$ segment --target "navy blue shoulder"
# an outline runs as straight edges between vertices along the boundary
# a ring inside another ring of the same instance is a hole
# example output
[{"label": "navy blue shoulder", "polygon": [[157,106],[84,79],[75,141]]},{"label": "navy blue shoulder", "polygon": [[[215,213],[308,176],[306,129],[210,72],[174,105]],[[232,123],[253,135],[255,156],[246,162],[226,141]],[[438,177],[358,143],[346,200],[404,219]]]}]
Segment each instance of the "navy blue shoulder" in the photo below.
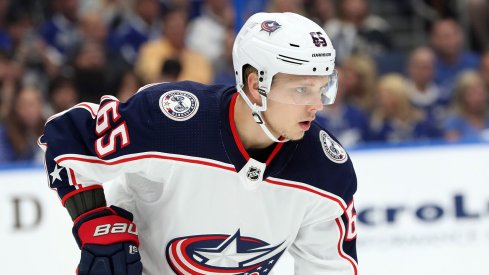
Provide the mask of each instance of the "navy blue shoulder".
[{"label": "navy blue shoulder", "polygon": [[296,152],[282,173],[286,174],[286,178],[308,184],[325,191],[341,197],[346,204],[350,203],[357,188],[357,180],[352,161],[346,151],[334,136],[316,123],[313,122],[309,131],[307,131],[303,139],[299,141],[292,141],[297,144]]},{"label": "navy blue shoulder", "polygon": [[136,123],[146,123],[147,127],[137,129],[138,139],[141,134],[146,136],[144,140],[136,143],[141,151],[152,151],[156,150],[161,152],[179,154],[214,159],[222,161],[228,161],[226,157],[220,154],[223,150],[220,136],[221,112],[222,104],[221,99],[224,93],[228,93],[235,88],[231,86],[213,85],[206,85],[190,81],[153,84],[143,87],[123,108],[133,109],[130,113],[134,116],[144,115],[144,119],[134,117]]},{"label": "navy blue shoulder", "polygon": [[[156,121],[160,121],[160,119],[168,119],[176,121],[188,121],[195,120],[192,116],[197,115],[196,120],[202,117],[202,113],[215,112],[219,109],[220,99],[223,93],[235,87],[219,85],[207,85],[190,81],[184,81],[182,82],[155,83],[147,85],[141,88],[135,96],[131,100],[141,100],[145,101],[145,107],[150,108],[150,112]],[[143,97],[143,99],[138,98]]]}]

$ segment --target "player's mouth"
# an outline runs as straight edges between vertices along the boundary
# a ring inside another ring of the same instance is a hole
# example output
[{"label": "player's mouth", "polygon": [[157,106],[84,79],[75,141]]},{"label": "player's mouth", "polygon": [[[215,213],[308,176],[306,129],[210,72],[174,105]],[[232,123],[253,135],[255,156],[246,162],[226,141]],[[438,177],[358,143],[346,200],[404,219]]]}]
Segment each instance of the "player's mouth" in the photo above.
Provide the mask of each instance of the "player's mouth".
[{"label": "player's mouth", "polygon": [[306,121],[299,122],[299,125],[303,131],[308,131],[310,128],[312,122],[308,120]]}]

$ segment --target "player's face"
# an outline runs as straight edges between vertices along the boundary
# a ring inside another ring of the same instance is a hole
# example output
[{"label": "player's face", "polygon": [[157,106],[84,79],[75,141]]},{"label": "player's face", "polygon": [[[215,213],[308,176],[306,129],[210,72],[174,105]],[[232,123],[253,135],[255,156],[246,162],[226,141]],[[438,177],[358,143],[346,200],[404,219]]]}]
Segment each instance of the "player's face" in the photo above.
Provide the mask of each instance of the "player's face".
[{"label": "player's face", "polygon": [[[268,98],[267,103],[267,110],[264,115],[270,129],[274,135],[280,135],[291,140],[298,140],[302,138],[307,130],[311,127],[311,123],[315,118],[315,114],[323,108],[323,103],[321,97],[321,89],[325,86],[328,81],[328,77],[322,76],[302,76],[281,74],[277,74],[274,79],[271,89],[270,94],[281,95],[280,100]],[[304,96],[304,93],[308,93],[308,104],[304,105],[285,103],[283,102],[290,102]]]}]

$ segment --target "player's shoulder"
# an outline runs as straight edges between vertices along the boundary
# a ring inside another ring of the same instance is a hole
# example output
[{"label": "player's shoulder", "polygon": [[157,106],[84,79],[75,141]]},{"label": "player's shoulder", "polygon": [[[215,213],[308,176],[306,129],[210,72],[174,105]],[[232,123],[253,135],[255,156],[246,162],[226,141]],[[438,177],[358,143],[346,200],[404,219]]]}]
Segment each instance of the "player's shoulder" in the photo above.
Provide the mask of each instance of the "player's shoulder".
[{"label": "player's shoulder", "polygon": [[167,82],[153,83],[145,85],[138,89],[135,95],[142,95],[148,97],[159,97],[164,94],[168,92],[177,91],[184,91],[193,94],[197,97],[202,98],[208,98],[213,96],[211,95],[218,95],[220,91],[230,87],[223,85],[212,85],[206,84],[190,81],[181,81],[177,82]]},{"label": "player's shoulder", "polygon": [[223,93],[232,89],[232,87],[221,85],[208,85],[190,81],[183,81],[181,82],[153,83],[140,88],[132,99],[135,103],[132,104],[135,109],[144,108],[146,113],[151,116],[150,120],[155,121],[159,121],[168,120],[177,122],[196,121],[212,114],[218,115],[218,111],[220,108],[220,99]]},{"label": "player's shoulder", "polygon": [[356,176],[352,161],[346,150],[336,138],[327,130],[323,128],[318,124],[313,122],[309,131],[307,131],[303,139],[299,141],[296,153],[294,157],[297,166],[302,167],[296,172],[302,174],[299,178],[306,183],[330,193],[332,193],[340,197],[348,204],[356,190],[357,186]]},{"label": "player's shoulder", "polygon": [[221,85],[211,85],[190,81],[178,81],[176,82],[164,82],[154,83],[148,84],[139,88],[136,94],[145,94],[146,96],[153,95],[157,95],[163,93],[167,91],[176,90],[183,90],[188,91],[193,93],[210,92],[214,91],[215,88]]},{"label": "player's shoulder", "polygon": [[314,157],[321,161],[319,162],[324,165],[328,164],[335,165],[335,167],[348,167],[351,163],[349,156],[345,148],[341,144],[335,136],[326,129],[321,126],[317,123],[313,122],[310,129],[304,136],[303,142],[301,142],[301,146],[305,148],[303,149],[311,150],[311,153],[315,152]]}]

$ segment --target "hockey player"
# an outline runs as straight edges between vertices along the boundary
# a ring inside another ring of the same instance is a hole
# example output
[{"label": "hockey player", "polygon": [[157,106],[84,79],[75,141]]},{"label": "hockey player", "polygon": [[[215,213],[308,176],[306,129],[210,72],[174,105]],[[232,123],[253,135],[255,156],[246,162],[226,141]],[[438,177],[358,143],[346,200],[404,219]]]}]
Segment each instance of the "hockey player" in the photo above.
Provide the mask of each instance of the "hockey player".
[{"label": "hockey player", "polygon": [[[237,86],[208,86],[193,82],[161,83],[144,86],[125,104],[110,96],[101,97],[100,104],[82,103],[49,119],[39,142],[46,152],[46,166],[50,187],[57,190],[62,203],[74,221],[73,233],[82,251],[77,274],[268,274],[287,249],[295,259],[295,274],[357,274],[355,210],[353,204],[353,195],[356,190],[356,177],[351,160],[337,140],[314,122],[316,112],[335,100],[337,77],[334,67],[335,53],[330,40],[322,28],[305,17],[291,13],[258,13],[249,18],[237,36],[233,50],[233,57]],[[103,184],[112,188],[105,198]]]}]

